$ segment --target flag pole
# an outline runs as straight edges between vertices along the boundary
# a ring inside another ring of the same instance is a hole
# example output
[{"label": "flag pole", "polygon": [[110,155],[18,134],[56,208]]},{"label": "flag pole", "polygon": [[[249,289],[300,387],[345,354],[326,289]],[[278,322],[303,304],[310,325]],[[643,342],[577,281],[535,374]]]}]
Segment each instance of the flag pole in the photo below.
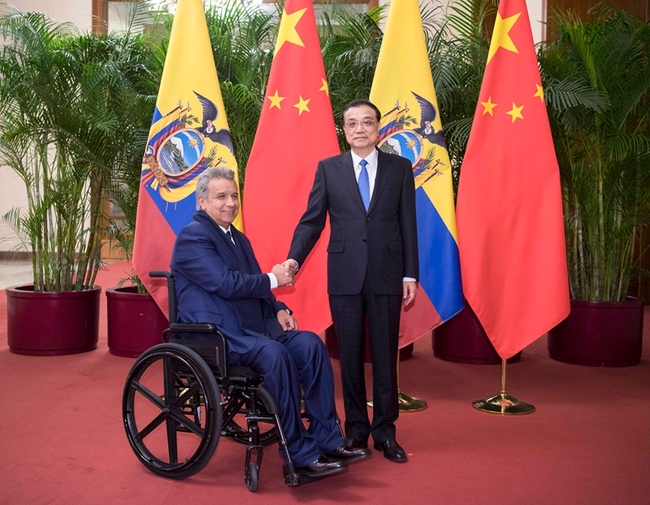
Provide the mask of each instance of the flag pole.
[{"label": "flag pole", "polygon": [[523,415],[532,413],[537,409],[531,404],[520,401],[513,397],[507,394],[506,387],[506,371],[507,361],[502,358],[501,373],[501,386],[499,394],[486,399],[477,400],[472,403],[473,407],[480,411],[488,413],[507,415]]},{"label": "flag pole", "polygon": [[427,401],[417,398],[413,397],[401,391],[400,386],[400,364],[399,351],[398,353],[397,367],[398,397],[398,404],[399,412],[416,412],[424,410],[428,407]]},{"label": "flag pole", "polygon": [[[401,391],[399,386],[400,380],[399,381],[400,373],[400,356],[398,351],[396,370],[398,386],[398,406],[399,412],[416,412],[425,410],[428,406],[427,401],[413,397]],[[371,398],[367,400],[367,405],[372,408],[373,406],[373,400]]]}]

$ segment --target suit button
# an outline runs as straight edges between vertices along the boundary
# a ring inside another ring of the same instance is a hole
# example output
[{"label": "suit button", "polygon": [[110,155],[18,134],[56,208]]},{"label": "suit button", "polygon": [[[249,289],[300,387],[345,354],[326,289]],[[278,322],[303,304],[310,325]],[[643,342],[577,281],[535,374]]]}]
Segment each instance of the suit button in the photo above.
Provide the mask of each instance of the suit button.
[{"label": "suit button", "polygon": [[364,238],[363,241],[365,244],[367,241],[367,239]]},{"label": "suit button", "polygon": [[369,221],[370,221],[370,219],[368,216],[366,220]]}]

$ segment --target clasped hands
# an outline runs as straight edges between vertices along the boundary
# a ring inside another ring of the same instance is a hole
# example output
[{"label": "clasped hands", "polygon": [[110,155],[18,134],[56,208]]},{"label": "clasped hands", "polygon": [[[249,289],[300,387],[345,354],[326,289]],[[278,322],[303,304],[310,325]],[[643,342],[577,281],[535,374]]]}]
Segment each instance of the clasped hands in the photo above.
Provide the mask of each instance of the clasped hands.
[{"label": "clasped hands", "polygon": [[279,288],[280,287],[293,284],[295,280],[295,276],[298,270],[298,264],[294,259],[289,259],[281,264],[274,265],[271,272],[274,274],[277,279]]}]

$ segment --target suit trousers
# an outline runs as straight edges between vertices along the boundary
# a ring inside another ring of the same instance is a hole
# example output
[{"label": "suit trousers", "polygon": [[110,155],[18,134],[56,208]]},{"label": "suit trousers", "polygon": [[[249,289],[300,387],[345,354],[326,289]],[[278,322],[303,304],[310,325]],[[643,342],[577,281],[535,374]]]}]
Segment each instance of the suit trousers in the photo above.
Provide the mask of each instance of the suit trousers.
[{"label": "suit trousers", "polygon": [[[344,442],[336,413],[334,398],[334,384],[332,367],[325,345],[315,333],[306,331],[289,331],[274,339],[262,336],[256,337],[256,342],[253,348],[245,354],[229,353],[229,362],[233,364],[248,366],[263,377],[263,386],[275,399],[280,411],[279,416],[288,442],[287,446],[293,462],[296,467],[306,466],[319,458],[321,454],[341,446]],[[301,385],[304,394],[305,412],[310,425],[307,430],[301,419]]]},{"label": "suit trousers", "polygon": [[[345,430],[347,437],[362,441],[366,441],[371,433],[375,443],[395,439],[395,422],[399,414],[396,367],[397,363],[400,313],[402,297],[398,295],[379,295],[372,293],[367,272],[361,293],[357,295],[330,295],[329,300],[338,345],[346,419]],[[366,323],[371,347],[373,386],[373,420],[371,426],[367,410],[364,361],[366,342]]]}]

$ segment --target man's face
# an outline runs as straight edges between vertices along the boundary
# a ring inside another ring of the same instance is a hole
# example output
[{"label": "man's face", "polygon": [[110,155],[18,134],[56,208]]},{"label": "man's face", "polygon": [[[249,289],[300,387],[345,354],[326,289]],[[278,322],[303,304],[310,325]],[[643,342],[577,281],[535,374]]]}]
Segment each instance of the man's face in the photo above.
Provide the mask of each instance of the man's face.
[{"label": "man's face", "polygon": [[375,147],[379,130],[379,123],[377,122],[375,110],[365,104],[357,107],[353,107],[344,113],[344,129],[347,141],[351,148],[356,152],[360,152],[364,155],[370,152]]},{"label": "man's face", "polygon": [[200,208],[206,212],[217,224],[227,229],[237,216],[239,209],[239,198],[236,183],[230,180],[214,178],[209,181],[208,188],[208,194],[207,199],[199,197]]}]

